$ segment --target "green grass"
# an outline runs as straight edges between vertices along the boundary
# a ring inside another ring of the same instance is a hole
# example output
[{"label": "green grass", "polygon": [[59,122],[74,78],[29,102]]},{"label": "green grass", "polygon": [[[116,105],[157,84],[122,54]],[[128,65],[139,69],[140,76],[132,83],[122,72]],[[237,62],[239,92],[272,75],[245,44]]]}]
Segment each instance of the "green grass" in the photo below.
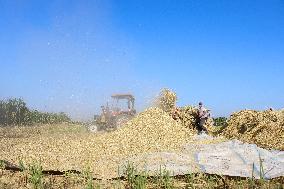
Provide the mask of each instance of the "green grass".
[{"label": "green grass", "polygon": [[148,174],[145,172],[138,172],[136,168],[133,163],[128,162],[125,168],[125,172],[124,173],[126,176],[127,181],[128,185],[129,188],[134,189],[145,189],[147,188],[147,184]]},{"label": "green grass", "polygon": [[5,169],[6,165],[5,161],[4,160],[0,160],[0,168],[1,170]]},{"label": "green grass", "polygon": [[142,174],[136,176],[134,184],[134,188],[137,189],[145,189],[147,185],[147,180],[148,176],[146,172],[145,172],[141,173]]},{"label": "green grass", "polygon": [[19,162],[19,167],[22,172],[26,170],[27,169],[22,159],[20,157]]},{"label": "green grass", "polygon": [[0,160],[0,164],[1,176],[3,174],[3,170],[6,168],[6,164],[4,160]]},{"label": "green grass", "polygon": [[[85,189],[94,189],[95,185],[94,187],[93,176],[93,174],[91,170],[90,166],[87,166],[83,171],[82,176],[85,180],[85,184],[86,183]],[[96,188],[100,187],[98,185],[97,184]]]},{"label": "green grass", "polygon": [[32,164],[28,166],[29,173],[29,177],[28,180],[32,185],[34,189],[42,189],[44,185],[43,184],[43,175],[42,171],[43,171],[41,164],[36,162],[33,162]]},{"label": "green grass", "polygon": [[125,168],[125,173],[127,180],[128,183],[130,188],[134,188],[135,180],[135,178],[138,173],[136,169],[133,164],[133,163],[128,162]]},{"label": "green grass", "polygon": [[166,189],[170,189],[174,188],[173,185],[173,180],[170,175],[170,172],[164,168],[160,167],[159,174],[155,176],[158,178],[155,179],[157,183],[157,186],[160,188]]}]

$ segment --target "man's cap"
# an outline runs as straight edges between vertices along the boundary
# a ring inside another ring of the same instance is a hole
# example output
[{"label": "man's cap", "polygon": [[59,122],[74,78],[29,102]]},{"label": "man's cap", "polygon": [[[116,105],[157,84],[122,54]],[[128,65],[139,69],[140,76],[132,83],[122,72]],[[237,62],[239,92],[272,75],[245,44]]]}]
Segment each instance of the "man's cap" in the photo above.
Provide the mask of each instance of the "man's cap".
[{"label": "man's cap", "polygon": [[199,102],[199,105],[203,105],[203,103],[201,102]]}]

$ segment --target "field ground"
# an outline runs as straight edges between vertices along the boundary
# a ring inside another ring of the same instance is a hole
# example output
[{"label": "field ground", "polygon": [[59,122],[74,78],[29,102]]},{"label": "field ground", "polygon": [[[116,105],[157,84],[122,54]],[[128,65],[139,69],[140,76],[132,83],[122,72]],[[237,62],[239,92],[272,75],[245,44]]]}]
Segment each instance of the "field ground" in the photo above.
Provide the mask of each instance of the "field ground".
[{"label": "field ground", "polygon": [[[117,179],[93,179],[93,175],[89,174],[95,170],[90,170],[87,172],[81,169],[81,173],[68,173],[68,172],[58,175],[46,174],[42,174],[36,171],[32,172],[29,170],[19,171],[5,170],[2,165],[0,172],[0,188],[6,189],[18,188],[22,189],[38,187],[39,188],[68,188],[72,189],[79,188],[139,188],[138,185],[142,188],[146,186],[146,188],[284,188],[284,178],[282,177],[270,180],[256,180],[205,174],[194,174],[178,177],[170,177],[166,174],[149,177],[145,175],[135,176],[127,173],[128,177]],[[21,150],[32,150],[27,147],[31,143],[37,147],[37,153],[44,155],[51,152],[40,152],[41,145],[54,148],[43,140],[61,141],[68,153],[59,152],[63,154],[69,154],[70,149],[77,159],[85,155],[76,149],[72,151],[72,145],[80,143],[79,148],[85,148],[84,145],[91,145],[87,142],[92,142],[93,138],[100,138],[101,134],[95,134],[89,133],[84,126],[73,124],[62,124],[58,125],[44,125],[29,127],[12,127],[0,128],[0,147],[5,153],[0,153],[0,159],[4,160],[9,156],[8,152],[18,155],[22,153]],[[21,163],[19,157],[14,157],[14,163],[17,167],[21,167]],[[106,163],[110,162],[107,160],[100,160]],[[16,154],[13,150],[20,150]],[[111,146],[111,148],[116,148],[116,146]],[[99,145],[104,147],[103,143]],[[42,169],[45,170],[44,164]],[[96,169],[101,171],[101,168]],[[68,141],[72,144],[66,143]],[[43,159],[43,161],[49,161],[44,159]]]},{"label": "field ground", "polygon": [[[185,176],[164,178],[160,177],[150,177],[145,180],[145,186],[152,189],[159,188],[174,188],[179,189],[196,188],[200,189],[205,188],[266,188],[277,189],[275,188],[284,189],[284,179],[283,177],[275,179],[269,181],[261,180],[255,180],[239,178],[235,177],[235,178],[223,176],[203,174],[193,174],[191,175],[187,175]],[[42,187],[39,186],[38,188],[54,189],[65,189],[100,188],[120,189],[131,188],[131,183],[125,178],[109,180],[95,180],[97,179],[90,180],[82,175],[78,174],[65,174],[63,175],[44,175],[42,178]],[[17,172],[4,170],[0,172],[0,189],[12,189],[16,188],[21,189],[31,189],[35,186],[30,180],[31,176],[26,172]],[[136,177],[133,183],[143,182]],[[137,184],[134,184],[133,188],[137,188]]]}]

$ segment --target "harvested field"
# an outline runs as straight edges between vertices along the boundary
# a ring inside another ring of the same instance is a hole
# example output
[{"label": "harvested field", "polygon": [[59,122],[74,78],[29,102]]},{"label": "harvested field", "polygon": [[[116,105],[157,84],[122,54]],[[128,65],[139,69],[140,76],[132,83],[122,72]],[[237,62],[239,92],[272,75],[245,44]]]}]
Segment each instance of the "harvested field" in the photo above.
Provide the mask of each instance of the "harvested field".
[{"label": "harvested field", "polygon": [[191,141],[192,132],[175,121],[165,112],[158,108],[151,108],[141,113],[135,118],[129,122],[122,128],[114,132],[101,134],[77,133],[72,132],[68,133],[63,133],[35,135],[27,137],[15,137],[13,138],[1,137],[0,142],[0,146],[3,150],[0,155],[0,159],[5,160],[17,165],[20,159],[27,163],[31,163],[34,161],[40,161],[44,170],[76,170],[81,171],[88,166],[91,167],[95,177],[102,178],[106,178],[117,177],[118,171],[118,163],[125,158],[142,153],[158,152],[163,151],[178,151],[182,145]]},{"label": "harvested field", "polygon": [[261,147],[271,149],[284,150],[284,110],[273,111],[271,110],[262,111],[248,110],[242,110],[231,115],[228,121],[228,125],[222,133],[225,136],[230,139],[238,139],[247,143],[256,144]]},{"label": "harvested field", "polygon": [[13,126],[0,127],[0,138],[27,138],[37,136],[47,135],[58,134],[83,133],[87,133],[87,129],[81,125],[68,123],[63,123],[61,124],[43,124],[35,126],[17,126],[11,127]]}]

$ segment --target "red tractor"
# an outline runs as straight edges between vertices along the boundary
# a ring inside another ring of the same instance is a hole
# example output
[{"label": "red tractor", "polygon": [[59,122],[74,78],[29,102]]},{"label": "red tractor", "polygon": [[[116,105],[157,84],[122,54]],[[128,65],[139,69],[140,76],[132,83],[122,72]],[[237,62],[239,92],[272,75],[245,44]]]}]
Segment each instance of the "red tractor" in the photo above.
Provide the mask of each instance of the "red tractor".
[{"label": "red tractor", "polygon": [[101,106],[101,114],[97,116],[95,116],[95,123],[97,127],[97,130],[111,130],[116,129],[122,126],[129,120],[135,116],[136,112],[134,105],[135,99],[133,95],[129,94],[115,94],[111,96],[112,100],[111,106],[109,106],[108,102],[106,106]]}]

